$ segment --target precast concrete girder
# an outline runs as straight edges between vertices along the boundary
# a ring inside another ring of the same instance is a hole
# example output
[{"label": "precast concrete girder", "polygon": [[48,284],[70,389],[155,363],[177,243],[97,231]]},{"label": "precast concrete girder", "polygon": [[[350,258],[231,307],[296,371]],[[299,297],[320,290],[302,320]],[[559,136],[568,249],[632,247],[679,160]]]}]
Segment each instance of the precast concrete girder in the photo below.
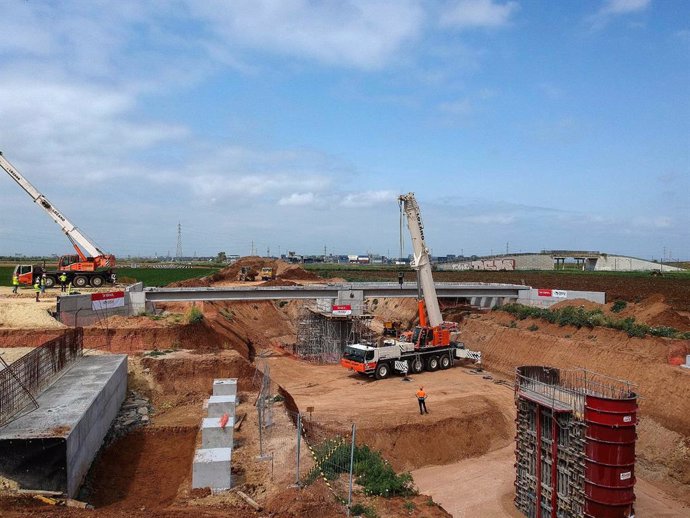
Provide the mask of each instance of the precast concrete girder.
[{"label": "precast concrete girder", "polygon": [[[235,301],[327,299],[343,302],[349,299],[360,300],[364,298],[416,298],[418,294],[416,283],[405,283],[401,286],[397,283],[349,283],[345,284],[315,284],[299,286],[243,286],[212,288],[147,288],[143,291],[147,302]],[[499,303],[504,303],[517,300],[523,290],[530,290],[530,286],[505,284],[467,283],[436,283],[437,297],[442,298],[465,298],[483,307],[492,307]]]}]

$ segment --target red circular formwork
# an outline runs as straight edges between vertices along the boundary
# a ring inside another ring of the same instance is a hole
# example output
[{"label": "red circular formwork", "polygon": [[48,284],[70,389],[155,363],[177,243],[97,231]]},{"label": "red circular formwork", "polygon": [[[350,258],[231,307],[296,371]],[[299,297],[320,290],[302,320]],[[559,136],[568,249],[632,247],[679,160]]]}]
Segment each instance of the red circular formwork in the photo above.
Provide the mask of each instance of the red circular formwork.
[{"label": "red circular formwork", "polygon": [[587,438],[602,442],[614,442],[618,441],[626,443],[635,443],[637,438],[636,427],[632,426],[624,427],[613,427],[589,422],[587,428]]},{"label": "red circular formwork", "polygon": [[601,518],[622,518],[630,514],[635,497],[634,492],[635,477],[634,473],[637,412],[636,396],[631,393],[631,397],[623,399],[613,399],[587,395],[585,405],[585,419],[587,426],[585,450],[586,458],[585,487],[586,502],[585,507],[586,515]]},{"label": "red circular formwork", "polygon": [[588,436],[586,437],[585,452],[586,458],[600,464],[608,465],[614,467],[622,465],[633,465],[635,462],[635,442],[620,443],[595,441]]}]

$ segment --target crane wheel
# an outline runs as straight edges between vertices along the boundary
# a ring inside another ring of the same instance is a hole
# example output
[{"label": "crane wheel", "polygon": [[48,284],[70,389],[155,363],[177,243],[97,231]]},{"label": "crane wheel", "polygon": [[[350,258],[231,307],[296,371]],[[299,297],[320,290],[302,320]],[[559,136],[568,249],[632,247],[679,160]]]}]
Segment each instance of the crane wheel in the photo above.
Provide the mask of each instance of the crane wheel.
[{"label": "crane wheel", "polygon": [[46,276],[45,281],[45,287],[48,288],[52,288],[56,285],[56,281],[55,278],[50,276]]},{"label": "crane wheel", "polygon": [[422,372],[424,368],[424,364],[420,358],[416,358],[410,361],[410,370],[411,372],[416,374]]},{"label": "crane wheel", "polygon": [[84,276],[76,276],[73,281],[73,285],[78,288],[83,288],[87,286],[88,284],[88,278]]},{"label": "crane wheel", "polygon": [[437,370],[439,366],[439,362],[438,357],[434,356],[432,356],[428,358],[427,363],[427,370],[429,371],[433,371]]},{"label": "crane wheel", "polygon": [[387,378],[390,372],[390,368],[388,364],[386,363],[380,363],[377,367],[375,373],[376,380],[377,379],[382,379]]},{"label": "crane wheel", "polygon": [[448,355],[445,355],[440,358],[439,363],[441,369],[443,370],[447,369],[452,365],[452,361]]},{"label": "crane wheel", "polygon": [[97,288],[103,286],[103,285],[105,281],[103,277],[99,276],[95,276],[91,278],[90,283],[92,287],[96,287]]}]

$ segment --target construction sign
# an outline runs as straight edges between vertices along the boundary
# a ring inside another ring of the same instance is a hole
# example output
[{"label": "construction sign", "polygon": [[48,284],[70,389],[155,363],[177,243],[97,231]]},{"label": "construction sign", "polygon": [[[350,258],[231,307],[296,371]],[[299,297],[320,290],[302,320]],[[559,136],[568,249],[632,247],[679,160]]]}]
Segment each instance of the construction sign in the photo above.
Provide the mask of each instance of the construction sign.
[{"label": "construction sign", "polygon": [[567,290],[538,289],[538,296],[543,297],[567,298]]},{"label": "construction sign", "polygon": [[347,316],[352,314],[352,312],[351,305],[332,305],[332,314],[336,316]]},{"label": "construction sign", "polygon": [[92,310],[96,311],[120,307],[124,307],[124,291],[117,291],[115,292],[95,293],[91,294]]}]

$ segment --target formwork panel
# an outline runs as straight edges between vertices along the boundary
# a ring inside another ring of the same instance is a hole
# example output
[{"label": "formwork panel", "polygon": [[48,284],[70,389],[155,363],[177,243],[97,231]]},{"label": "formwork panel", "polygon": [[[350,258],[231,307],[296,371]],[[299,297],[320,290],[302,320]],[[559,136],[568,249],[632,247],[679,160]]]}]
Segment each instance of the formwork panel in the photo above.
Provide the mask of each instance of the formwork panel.
[{"label": "formwork panel", "polygon": [[634,471],[637,410],[635,391],[629,382],[612,379],[586,370],[563,371],[543,366],[526,366],[517,369],[515,396],[517,410],[516,425],[516,457],[515,506],[529,518],[572,518],[579,517],[624,518],[633,512],[635,476]]}]

